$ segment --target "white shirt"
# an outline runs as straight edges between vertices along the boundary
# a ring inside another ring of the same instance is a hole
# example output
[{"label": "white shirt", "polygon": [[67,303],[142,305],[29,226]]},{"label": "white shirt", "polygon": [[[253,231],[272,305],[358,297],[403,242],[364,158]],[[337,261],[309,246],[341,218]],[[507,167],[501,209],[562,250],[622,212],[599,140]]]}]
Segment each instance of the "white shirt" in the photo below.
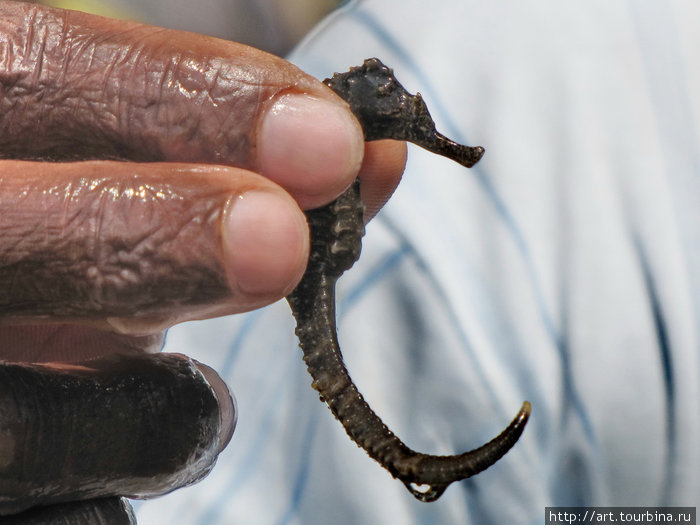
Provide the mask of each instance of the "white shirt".
[{"label": "white shirt", "polygon": [[649,506],[700,505],[700,96],[700,4],[691,1],[561,2],[550,0],[482,2],[474,0],[352,0],[319,26],[289,59],[321,79],[377,55],[411,92],[421,91],[440,130],[457,141],[486,147],[486,156],[471,170],[412,147],[404,180],[384,211],[369,225],[360,262],[340,280],[339,335],[349,371],[371,405],[409,446],[422,452],[452,454],[480,446],[504,428],[526,398],[533,404],[533,415],[519,443],[492,468],[466,481],[453,484],[437,503],[420,503],[350,441],[311,387],[293,332],[293,320],[285,302],[245,315],[179,326],[170,331],[165,351],[184,352],[218,369],[238,397],[239,423],[233,439],[211,475],[202,483],[138,507],[140,524],[455,524],[540,524],[547,505]]}]

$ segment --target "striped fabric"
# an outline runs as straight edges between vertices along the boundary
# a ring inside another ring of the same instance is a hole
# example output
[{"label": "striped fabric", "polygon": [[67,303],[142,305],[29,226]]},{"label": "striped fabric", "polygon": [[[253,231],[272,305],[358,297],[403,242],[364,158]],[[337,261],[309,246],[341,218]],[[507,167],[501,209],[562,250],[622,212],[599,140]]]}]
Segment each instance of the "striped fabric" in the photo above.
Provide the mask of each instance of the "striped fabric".
[{"label": "striped fabric", "polygon": [[251,314],[179,326],[170,331],[165,350],[187,353],[219,369],[238,397],[240,425],[210,478],[197,485],[137,506],[141,525],[488,524],[541,524],[548,505],[700,505],[700,37],[698,2],[645,0],[569,2],[546,0],[485,2],[474,0],[370,0],[349,2],[314,31],[290,59],[321,78],[375,55],[391,66],[408,90],[422,92],[441,131],[457,140],[486,147],[486,156],[472,171],[412,148],[404,181],[383,213],[369,226],[360,263],[341,280],[339,323],[341,343],[350,372],[377,412],[413,449],[450,454],[479,446],[503,429],[525,398],[533,404],[533,416],[520,443],[494,467],[472,479],[453,485],[437,503],[420,504],[348,439],[312,389],[301,359],[288,306],[282,302]]}]

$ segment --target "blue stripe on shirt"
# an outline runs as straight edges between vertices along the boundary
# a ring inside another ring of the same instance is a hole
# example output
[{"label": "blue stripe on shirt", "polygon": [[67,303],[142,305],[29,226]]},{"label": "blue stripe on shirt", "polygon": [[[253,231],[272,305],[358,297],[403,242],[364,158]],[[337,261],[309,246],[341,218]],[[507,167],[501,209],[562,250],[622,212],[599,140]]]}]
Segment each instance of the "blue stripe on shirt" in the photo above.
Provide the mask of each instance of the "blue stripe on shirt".
[{"label": "blue stripe on shirt", "polygon": [[[590,443],[597,448],[596,440],[590,418],[587,414],[580,396],[576,390],[570,363],[569,354],[564,335],[555,327],[552,315],[544,297],[543,288],[538,277],[526,239],[505,202],[489,178],[478,164],[470,170],[476,177],[510,234],[521,256],[526,271],[530,278],[532,288],[536,298],[537,305],[544,327],[560,356],[563,376],[566,390],[567,401],[579,418],[583,429]],[[372,31],[385,47],[402,60],[404,64],[418,80],[422,92],[426,93],[431,102],[431,111],[444,126],[448,136],[461,143],[469,143],[449,116],[450,112],[441,104],[441,100],[429,77],[422,73],[422,69],[413,61],[409,52],[382,26],[380,22],[361,10],[355,10],[347,13],[359,23],[364,25]],[[566,419],[562,419],[562,425],[567,423]]]}]

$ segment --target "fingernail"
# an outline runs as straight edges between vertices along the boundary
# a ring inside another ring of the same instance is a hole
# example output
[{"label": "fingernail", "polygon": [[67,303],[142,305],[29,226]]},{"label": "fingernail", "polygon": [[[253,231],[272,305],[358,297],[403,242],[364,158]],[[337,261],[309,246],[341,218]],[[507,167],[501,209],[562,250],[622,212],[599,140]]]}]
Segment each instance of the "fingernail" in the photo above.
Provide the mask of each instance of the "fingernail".
[{"label": "fingernail", "polygon": [[237,423],[237,407],[235,398],[225,382],[214,369],[198,361],[192,360],[212,388],[219,404],[220,434],[218,448],[219,454],[227,446],[231,439]]},{"label": "fingernail", "polygon": [[356,176],[361,164],[364,151],[364,138],[359,124],[346,107],[328,100],[301,94],[287,94],[279,97],[267,111],[258,133],[257,158],[261,173],[284,187],[305,207],[320,206],[342,192]]},{"label": "fingernail", "polygon": [[304,216],[292,198],[282,192],[251,191],[241,194],[232,201],[226,211],[224,222],[224,250],[228,276],[232,289],[257,297],[262,296],[270,296],[281,297],[288,294],[296,285],[304,271],[308,254],[308,227]]}]

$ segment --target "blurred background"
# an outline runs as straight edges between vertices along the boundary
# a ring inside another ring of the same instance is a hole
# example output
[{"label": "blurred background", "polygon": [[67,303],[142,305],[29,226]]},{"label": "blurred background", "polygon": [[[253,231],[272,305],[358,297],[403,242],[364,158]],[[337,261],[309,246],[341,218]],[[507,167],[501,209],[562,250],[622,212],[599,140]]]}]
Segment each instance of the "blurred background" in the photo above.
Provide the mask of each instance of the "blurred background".
[{"label": "blurred background", "polygon": [[244,43],[283,57],[325,14],[345,2],[341,0],[161,0],[157,2],[140,0],[45,0],[38,3],[64,8],[78,10],[115,18],[129,19],[169,28],[186,30]]}]

